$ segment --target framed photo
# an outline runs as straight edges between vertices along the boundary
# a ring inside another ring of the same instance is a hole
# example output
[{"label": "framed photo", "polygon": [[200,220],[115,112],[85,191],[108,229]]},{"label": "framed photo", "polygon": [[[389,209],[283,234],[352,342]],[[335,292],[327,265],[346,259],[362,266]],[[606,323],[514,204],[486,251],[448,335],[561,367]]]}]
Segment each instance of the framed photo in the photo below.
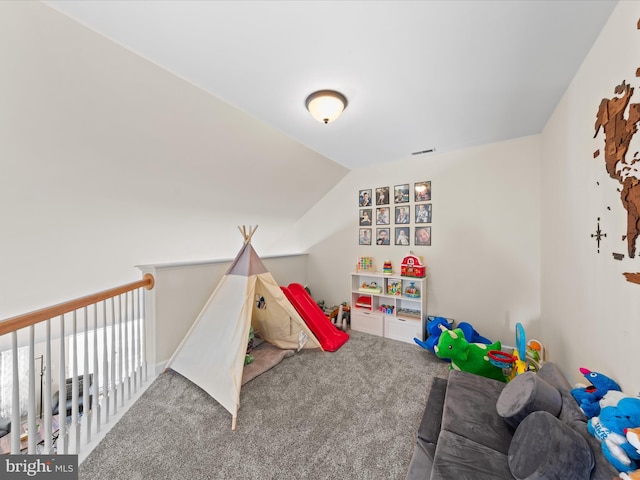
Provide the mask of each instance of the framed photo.
[{"label": "framed photo", "polygon": [[408,246],[410,243],[410,227],[395,227],[395,245]]},{"label": "framed photo", "polygon": [[420,226],[415,228],[415,246],[431,246],[431,226],[423,226],[425,227]]},{"label": "framed photo", "polygon": [[372,229],[370,228],[360,228],[359,231],[359,245],[371,245],[372,243],[371,238],[372,240]]},{"label": "framed photo", "polygon": [[422,202],[431,200],[431,181],[425,181],[423,182],[416,182],[414,185],[414,196],[415,202]]},{"label": "framed photo", "polygon": [[415,206],[415,223],[431,223],[432,219],[432,204],[419,204]]},{"label": "framed photo", "polygon": [[359,225],[362,226],[371,226],[372,224],[372,209],[370,208],[368,209],[360,209],[359,212]]},{"label": "framed photo", "polygon": [[389,207],[380,207],[376,208],[376,225],[389,225],[390,223]]},{"label": "framed photo", "polygon": [[359,193],[359,198],[358,203],[360,207],[367,207],[372,205],[372,191],[371,189],[368,189],[364,190],[360,190]]},{"label": "framed photo", "polygon": [[377,228],[376,231],[376,245],[390,245],[390,228]]},{"label": "framed photo", "polygon": [[389,188],[388,186],[386,187],[380,187],[376,188],[376,205],[388,205],[389,203]]},{"label": "framed photo", "polygon": [[402,184],[394,186],[394,203],[409,203],[409,184]]},{"label": "framed photo", "polygon": [[410,224],[410,209],[409,204],[405,206],[395,206],[395,224]]}]

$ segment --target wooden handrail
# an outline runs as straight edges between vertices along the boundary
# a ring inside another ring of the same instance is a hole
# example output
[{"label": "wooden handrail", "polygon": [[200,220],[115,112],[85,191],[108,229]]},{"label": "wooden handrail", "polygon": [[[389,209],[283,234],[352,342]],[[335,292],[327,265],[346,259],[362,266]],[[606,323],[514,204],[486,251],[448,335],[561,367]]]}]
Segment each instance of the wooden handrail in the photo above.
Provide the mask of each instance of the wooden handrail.
[{"label": "wooden handrail", "polygon": [[105,300],[136,289],[143,287],[149,290],[153,288],[155,281],[153,275],[147,273],[141,280],[110,289],[73,300],[10,318],[0,322],[0,336],[41,322]]}]

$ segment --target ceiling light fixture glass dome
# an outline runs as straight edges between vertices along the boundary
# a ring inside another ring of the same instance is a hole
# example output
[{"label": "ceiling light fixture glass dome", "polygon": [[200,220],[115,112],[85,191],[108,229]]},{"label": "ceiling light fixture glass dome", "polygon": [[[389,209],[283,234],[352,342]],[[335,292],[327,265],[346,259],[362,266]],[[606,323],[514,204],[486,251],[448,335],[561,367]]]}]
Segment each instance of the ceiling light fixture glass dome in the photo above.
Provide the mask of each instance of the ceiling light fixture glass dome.
[{"label": "ceiling light fixture glass dome", "polygon": [[321,90],[313,93],[308,96],[305,103],[308,110],[315,119],[326,124],[335,121],[341,114],[347,106],[348,102],[345,96],[337,91],[329,90]]}]

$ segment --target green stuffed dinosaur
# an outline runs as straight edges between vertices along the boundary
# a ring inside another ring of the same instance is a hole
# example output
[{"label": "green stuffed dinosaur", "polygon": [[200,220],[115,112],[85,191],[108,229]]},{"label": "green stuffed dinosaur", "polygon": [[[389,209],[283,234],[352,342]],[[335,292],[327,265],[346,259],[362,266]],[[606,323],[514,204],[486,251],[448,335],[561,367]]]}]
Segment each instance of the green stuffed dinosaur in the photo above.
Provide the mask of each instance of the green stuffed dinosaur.
[{"label": "green stuffed dinosaur", "polygon": [[437,344],[434,348],[436,354],[439,358],[451,360],[451,368],[506,382],[502,369],[492,364],[489,359],[488,352],[492,350],[501,350],[501,342],[498,341],[491,344],[471,343],[467,342],[461,329],[457,328],[456,329],[443,331]]}]

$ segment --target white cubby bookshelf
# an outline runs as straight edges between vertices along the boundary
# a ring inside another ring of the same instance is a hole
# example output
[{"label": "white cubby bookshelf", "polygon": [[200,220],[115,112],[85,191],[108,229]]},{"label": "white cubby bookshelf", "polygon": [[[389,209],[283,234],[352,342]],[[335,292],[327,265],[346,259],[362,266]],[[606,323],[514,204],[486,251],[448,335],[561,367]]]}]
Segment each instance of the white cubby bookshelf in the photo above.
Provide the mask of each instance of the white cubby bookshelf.
[{"label": "white cubby bookshelf", "polygon": [[[427,313],[426,309],[427,287],[427,278],[404,277],[398,274],[384,274],[380,272],[359,271],[351,274],[351,329],[410,343],[414,343],[413,337],[425,340],[425,332]],[[412,285],[418,290],[420,296],[406,296],[407,288]],[[383,305],[394,308],[390,311],[381,311]],[[363,288],[363,285],[370,286],[374,285],[378,288]]]}]

